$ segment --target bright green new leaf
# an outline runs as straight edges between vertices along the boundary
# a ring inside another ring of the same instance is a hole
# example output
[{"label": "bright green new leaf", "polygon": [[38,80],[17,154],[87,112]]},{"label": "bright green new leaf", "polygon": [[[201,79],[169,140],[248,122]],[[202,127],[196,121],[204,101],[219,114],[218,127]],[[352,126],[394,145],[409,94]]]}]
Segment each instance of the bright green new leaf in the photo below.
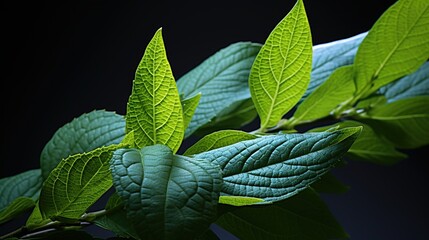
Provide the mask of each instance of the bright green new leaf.
[{"label": "bright green new leaf", "polygon": [[125,134],[125,121],[124,117],[113,112],[102,110],[94,110],[94,111],[87,113],[81,115],[57,130],[53,136],[45,146],[41,154],[40,161],[43,179],[46,179],[51,171],[56,167],[61,160],[75,154],[91,151],[99,147],[106,146],[113,144],[117,144],[121,141]]},{"label": "bright green new leaf", "polygon": [[136,146],[140,148],[145,146],[157,144],[165,144],[175,152],[179,149],[184,136],[184,126],[181,102],[174,77],[169,63],[167,58],[161,28],[155,34],[148,45],[136,71],[131,94],[128,100],[126,118],[126,132],[134,131],[134,137]]},{"label": "bright green new leaf", "polygon": [[155,145],[137,149],[120,149],[114,152],[111,162],[114,185],[118,193],[124,201],[128,218],[133,222],[137,233],[141,238],[166,239],[190,239],[203,233],[215,219],[218,201],[222,183],[221,171],[218,167],[203,159],[195,159],[173,154],[169,148],[163,145]]},{"label": "bright green new leaf", "polygon": [[73,155],[61,161],[44,182],[40,196],[39,205],[43,218],[53,218],[58,217],[74,219],[80,218],[82,214],[112,186],[112,180],[109,168],[109,162],[114,150],[125,146],[121,145],[110,145],[110,146],[98,148],[90,152]]},{"label": "bright green new leaf", "polygon": [[355,65],[357,90],[356,95],[365,97],[376,91],[381,87],[391,82],[416,71],[429,57],[429,1],[425,0],[399,0],[386,11],[381,16],[370,30],[357,51],[355,61]]},{"label": "bright green new leaf", "polygon": [[378,133],[387,137],[389,141],[393,142],[397,148],[404,149],[411,149],[420,147],[429,144],[429,96],[417,96],[417,97],[402,99],[373,109],[366,114],[362,114],[360,120],[368,124]]},{"label": "bright green new leaf", "polygon": [[2,224],[18,216],[27,211],[35,206],[35,203],[33,199],[26,197],[18,197],[10,204],[4,209],[0,211],[0,224]]},{"label": "bright green new leaf", "polygon": [[183,116],[184,125],[184,129],[188,129],[187,128],[194,114],[199,102],[201,97],[201,93],[199,93],[192,97],[182,100]]},{"label": "bright green new leaf", "polygon": [[219,203],[228,205],[237,206],[244,206],[258,204],[264,202],[264,200],[259,198],[250,197],[238,196],[220,196],[219,199]]},{"label": "bright green new leaf", "polygon": [[298,0],[296,4],[283,20],[280,21],[270,34],[255,60],[252,66],[249,78],[249,85],[252,98],[261,121],[261,129],[275,126],[282,117],[291,109],[295,106],[306,90],[310,80],[310,75],[312,60],[312,42],[310,29],[302,0]]},{"label": "bright green new leaf", "polygon": [[256,136],[243,131],[235,130],[222,130],[205,136],[193,145],[187,149],[183,155],[191,155],[204,152],[236,143],[240,141],[253,139],[257,138]]},{"label": "bright green new leaf", "polygon": [[235,103],[250,98],[248,83],[249,72],[254,60],[260,49],[261,45],[249,42],[239,42],[230,45],[222,49],[207,59],[195,68],[180,78],[177,82],[177,86],[181,94],[186,98],[193,96],[198,93],[202,94],[199,104],[195,112],[191,122],[185,132],[185,137],[189,136],[199,128],[208,123],[214,118],[218,116],[221,112]]},{"label": "bright green new leaf", "polygon": [[352,97],[355,90],[353,78],[354,73],[352,65],[341,67],[334,71],[332,75],[313,92],[299,105],[292,118],[290,121],[298,123],[315,120],[328,116],[339,105]]},{"label": "bright green new leaf", "polygon": [[320,198],[317,193],[310,189],[308,189],[290,198],[283,201],[268,205],[251,206],[239,207],[221,216],[215,223],[236,236],[240,239],[253,240],[269,239],[272,240],[319,240],[344,239],[348,238],[348,235],[330,212],[328,207]]},{"label": "bright green new leaf", "polygon": [[41,169],[32,169],[13,176],[8,177],[0,179],[0,211],[1,211],[8,207],[16,198],[21,197],[26,197],[35,200],[39,197],[40,190],[43,181],[41,175]]},{"label": "bright green new leaf", "polygon": [[385,86],[380,89],[380,93],[384,95],[387,98],[388,102],[391,102],[410,97],[429,95],[429,62],[426,62],[415,72],[400,79]]},{"label": "bright green new leaf", "polygon": [[361,127],[343,129],[332,132],[307,133],[299,134],[285,134],[269,135],[250,140],[243,141],[224,147],[193,155],[197,159],[206,159],[214,164],[219,165],[223,172],[223,180],[222,195],[231,196],[240,196],[260,198],[267,202],[274,202],[288,198],[305,189],[333,167],[347,151],[359,134]]}]

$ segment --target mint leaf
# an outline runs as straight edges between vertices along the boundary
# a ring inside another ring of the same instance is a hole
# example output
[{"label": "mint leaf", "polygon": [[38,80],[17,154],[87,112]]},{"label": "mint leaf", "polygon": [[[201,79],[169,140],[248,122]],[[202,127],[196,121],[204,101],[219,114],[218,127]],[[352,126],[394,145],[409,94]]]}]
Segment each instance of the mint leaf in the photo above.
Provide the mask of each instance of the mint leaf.
[{"label": "mint leaf", "polygon": [[184,131],[184,126],[181,103],[175,80],[167,58],[162,35],[162,30],[158,29],[148,45],[136,71],[131,94],[128,100],[126,118],[126,132],[134,131],[134,137],[136,146],[141,147],[157,144],[164,144],[168,146],[175,152],[178,150],[183,139]]},{"label": "mint leaf", "polygon": [[115,152],[111,162],[114,185],[118,193],[124,201],[128,217],[134,224],[135,229],[140,237],[159,239],[173,239],[179,237],[185,239],[191,239],[203,233],[216,218],[216,212],[222,181],[221,173],[218,167],[203,159],[194,159],[173,154],[169,148],[163,145],[155,145],[137,149],[120,149]]},{"label": "mint leaf", "polygon": [[310,29],[302,0],[298,0],[295,5],[285,18],[280,21],[270,34],[261,49],[252,66],[249,78],[249,85],[252,98],[261,121],[261,129],[275,126],[278,122],[299,100],[306,90],[310,79],[310,75],[312,56],[312,42]]}]

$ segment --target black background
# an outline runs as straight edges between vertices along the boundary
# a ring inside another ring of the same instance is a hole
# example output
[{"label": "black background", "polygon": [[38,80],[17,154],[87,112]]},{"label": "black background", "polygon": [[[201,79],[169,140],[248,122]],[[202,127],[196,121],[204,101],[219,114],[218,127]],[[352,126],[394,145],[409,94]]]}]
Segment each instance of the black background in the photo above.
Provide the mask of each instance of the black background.
[{"label": "black background", "polygon": [[[1,73],[2,122],[1,135],[1,177],[9,176],[31,169],[38,168],[40,152],[58,128],[84,113],[97,109],[104,109],[124,114],[135,70],[149,41],[157,29],[161,27],[169,61],[176,79],[222,48],[239,41],[249,41],[263,43],[276,24],[288,13],[296,1],[227,1],[170,3],[161,1],[122,1],[88,0],[84,1],[30,1],[26,3],[19,1],[2,2],[1,53],[2,58]],[[426,222],[429,212],[424,194],[427,190],[427,148],[410,151],[411,157],[391,167],[351,161],[345,168],[336,169],[334,173],[351,188],[347,194],[324,196],[333,213],[353,239],[423,239],[427,230]],[[346,1],[308,1],[304,1],[312,33],[314,45],[349,37],[369,30],[378,18],[394,1],[364,1],[360,0]],[[96,228],[89,229],[98,233]]]}]

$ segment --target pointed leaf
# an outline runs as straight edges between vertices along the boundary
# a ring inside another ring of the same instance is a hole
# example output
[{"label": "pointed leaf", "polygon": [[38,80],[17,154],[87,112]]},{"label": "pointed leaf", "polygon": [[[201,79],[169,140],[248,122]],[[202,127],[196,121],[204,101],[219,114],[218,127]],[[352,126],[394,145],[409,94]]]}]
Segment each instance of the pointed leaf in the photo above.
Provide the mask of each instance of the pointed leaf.
[{"label": "pointed leaf", "polygon": [[10,204],[4,209],[0,211],[0,224],[2,224],[18,216],[27,211],[35,206],[35,203],[33,199],[26,197],[18,197]]},{"label": "pointed leaf", "polygon": [[183,115],[184,125],[184,129],[187,129],[188,126],[191,121],[191,120],[198,105],[201,97],[201,93],[199,93],[192,97],[182,100]]},{"label": "pointed leaf", "polygon": [[220,50],[189,72],[180,78],[177,82],[177,86],[181,94],[184,94],[184,98],[192,96],[198,93],[202,93],[200,101],[191,122],[185,132],[185,137],[189,136],[199,128],[208,123],[221,112],[236,102],[250,98],[248,83],[248,78],[251,66],[256,56],[260,49],[260,44],[248,42],[238,42]]},{"label": "pointed leaf", "polygon": [[355,62],[357,96],[364,93],[363,97],[367,96],[387,84],[417,70],[429,58],[429,27],[429,1],[425,0],[400,0],[394,4],[381,16],[370,30],[357,51]]},{"label": "pointed leaf", "polygon": [[168,146],[176,153],[183,139],[184,131],[184,127],[181,103],[175,80],[167,58],[161,29],[159,29],[155,34],[148,45],[136,71],[131,94],[128,100],[126,118],[126,128],[127,132],[134,131],[134,137],[136,146],[141,147],[157,144],[164,144]]},{"label": "pointed leaf", "polygon": [[222,182],[221,172],[218,167],[203,159],[194,159],[173,154],[169,148],[163,145],[155,145],[146,147],[140,150],[134,149],[120,149],[115,152],[111,162],[115,189],[124,201],[128,218],[132,221],[139,236],[157,239],[173,239],[179,236],[184,239],[190,239],[203,233],[215,219],[218,200]]},{"label": "pointed leaf", "polygon": [[91,151],[99,147],[106,146],[113,144],[117,144],[121,141],[125,134],[125,122],[124,117],[115,113],[103,110],[94,110],[94,111],[87,113],[81,115],[57,130],[53,136],[45,146],[41,154],[40,162],[42,171],[43,179],[46,179],[51,171],[56,167],[61,160],[75,154]]},{"label": "pointed leaf", "polygon": [[195,158],[208,160],[220,166],[223,172],[223,180],[222,195],[242,196],[260,198],[268,202],[280,201],[298,193],[317,180],[331,168],[347,151],[359,134],[360,127],[329,132],[294,134],[286,134],[270,135],[251,140],[242,141],[235,144],[194,155]]},{"label": "pointed leaf", "polygon": [[298,0],[292,9],[283,20],[282,19],[270,34],[256,58],[251,70],[249,78],[249,85],[251,94],[257,111],[261,120],[261,129],[265,128],[275,126],[282,117],[291,109],[295,106],[306,90],[310,79],[310,75],[312,56],[312,42],[310,29],[302,0]]},{"label": "pointed leaf", "polygon": [[236,236],[240,239],[253,240],[267,239],[274,240],[316,240],[347,239],[348,235],[330,212],[329,209],[314,190],[308,189],[286,200],[269,205],[249,206],[237,208],[221,216],[216,222],[219,225]]},{"label": "pointed leaf", "polygon": [[259,198],[250,197],[236,196],[220,196],[219,201],[219,203],[228,205],[237,206],[243,206],[252,205],[264,202],[264,200]]}]

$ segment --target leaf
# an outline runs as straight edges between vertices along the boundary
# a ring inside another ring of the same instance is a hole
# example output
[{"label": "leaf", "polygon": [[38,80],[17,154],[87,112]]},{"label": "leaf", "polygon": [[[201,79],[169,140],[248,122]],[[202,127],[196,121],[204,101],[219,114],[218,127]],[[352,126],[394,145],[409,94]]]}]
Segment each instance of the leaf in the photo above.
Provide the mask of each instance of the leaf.
[{"label": "leaf", "polygon": [[40,210],[43,218],[53,218],[60,217],[62,218],[77,219],[109,189],[112,185],[112,180],[109,168],[109,162],[114,150],[125,146],[121,145],[110,145],[110,146],[98,148],[90,152],[73,155],[61,161],[55,169],[51,173],[44,183],[42,189],[39,202]]},{"label": "leaf", "polygon": [[339,180],[331,173],[325,173],[318,181],[314,182],[311,186],[315,191],[323,193],[344,193],[348,191],[350,187],[346,185]]},{"label": "leaf", "polygon": [[136,146],[140,148],[145,146],[157,144],[164,144],[168,146],[175,152],[178,150],[183,139],[184,131],[184,126],[181,103],[175,80],[167,58],[161,28],[159,28],[148,45],[136,71],[131,94],[128,100],[126,118],[126,132],[134,131],[134,137]]},{"label": "leaf", "polygon": [[13,176],[8,177],[0,179],[0,211],[2,211],[8,207],[14,200],[20,197],[26,197],[35,200],[39,197],[40,189],[42,185],[41,170],[39,169],[32,169]]},{"label": "leaf", "polygon": [[429,144],[429,96],[417,96],[417,97],[402,99],[373,109],[366,114],[360,115],[361,119],[360,120],[369,125],[378,133],[383,135],[398,148],[403,149],[411,149],[420,147]]},{"label": "leaf", "polygon": [[187,149],[183,155],[191,155],[204,152],[236,143],[240,141],[253,139],[257,138],[256,136],[243,131],[235,130],[223,130],[210,134],[204,137]]},{"label": "leaf", "polygon": [[402,99],[411,97],[429,95],[429,62],[426,62],[415,72],[402,78],[391,83],[385,86],[380,89],[380,93],[384,95],[387,98],[388,102],[393,102]]},{"label": "leaf", "polygon": [[124,117],[115,113],[103,110],[94,110],[94,111],[87,113],[81,115],[57,130],[53,136],[45,146],[42,151],[40,161],[43,179],[46,179],[51,171],[56,167],[61,160],[75,154],[91,151],[99,147],[106,146],[113,144],[117,144],[121,141],[125,134],[125,122]]},{"label": "leaf", "polygon": [[295,5],[285,18],[280,21],[270,34],[257,56],[252,66],[249,78],[249,84],[250,92],[259,116],[261,120],[261,130],[270,127],[275,126],[278,122],[299,100],[306,90],[310,79],[311,64],[312,58],[312,42],[310,29],[302,0],[298,0]]},{"label": "leaf", "polygon": [[267,202],[273,202],[282,200],[292,196],[308,187],[334,166],[347,151],[360,132],[360,126],[331,132],[267,135],[256,139],[243,141],[224,147],[197,154],[192,156],[197,159],[205,159],[219,166],[223,172],[223,185],[221,194],[228,196],[240,196],[260,198]]},{"label": "leaf", "polygon": [[96,225],[105,229],[113,232],[118,236],[127,238],[140,239],[141,239],[136,232],[136,231],[132,226],[132,222],[127,218],[127,214],[125,210],[124,209],[120,209],[109,213],[99,218],[98,218],[94,221]]},{"label": "leaf", "polygon": [[260,49],[260,44],[248,42],[237,42],[226,47],[217,52],[185,75],[178,79],[177,84],[179,91],[186,98],[193,96],[198,93],[202,94],[199,104],[189,125],[185,133],[185,137],[189,137],[193,133],[199,128],[209,122],[225,109],[237,102],[250,98],[250,94],[248,86],[248,78],[251,67],[256,56]]},{"label": "leaf", "polygon": [[39,204],[37,201],[34,208],[32,212],[28,218],[25,225],[27,229],[31,230],[43,225],[44,225],[50,222],[50,219],[47,219],[43,218],[43,217],[40,210]]},{"label": "leaf", "polygon": [[317,193],[310,189],[304,191],[288,199],[269,205],[249,206],[236,208],[220,217],[216,223],[240,239],[253,240],[267,239],[274,240],[317,240],[340,239],[348,238],[348,234],[343,229],[329,211],[329,209],[319,197]]},{"label": "leaf", "polygon": [[173,154],[169,148],[163,145],[147,146],[140,150],[136,149],[120,149],[115,152],[111,162],[114,185],[125,204],[128,219],[132,221],[139,236],[157,239],[173,239],[179,237],[185,239],[190,239],[203,233],[215,219],[218,200],[222,182],[221,172],[218,167],[203,159],[195,159]]},{"label": "leaf", "polygon": [[182,101],[183,115],[184,125],[184,129],[186,129],[191,121],[191,120],[198,105],[199,101],[201,97],[201,94],[199,93],[192,97],[185,99]]},{"label": "leaf", "polygon": [[18,197],[10,204],[4,209],[0,211],[0,224],[2,224],[18,216],[27,211],[35,206],[35,202],[32,198],[24,197]]},{"label": "leaf", "polygon": [[358,49],[355,60],[356,82],[357,95],[362,94],[362,97],[367,96],[387,84],[417,70],[429,57],[429,19],[429,2],[426,0],[400,0],[391,6],[377,21],[370,30]]},{"label": "leaf", "polygon": [[228,205],[237,206],[243,206],[252,205],[264,202],[264,200],[259,198],[250,197],[236,196],[220,196],[219,199],[219,203]]},{"label": "leaf", "polygon": [[348,65],[353,64],[356,52],[360,44],[367,34],[367,32],[364,32],[351,37],[334,41],[327,43],[315,45],[313,48],[313,52],[312,67],[310,82],[308,87],[306,91],[300,100],[301,103],[305,99],[316,89],[324,82],[325,82],[336,69],[340,67]]},{"label": "leaf", "polygon": [[298,107],[290,121],[294,121],[297,123],[315,120],[328,116],[339,105],[352,97],[355,90],[353,80],[353,65],[341,67],[334,71],[334,73],[301,103]]}]

